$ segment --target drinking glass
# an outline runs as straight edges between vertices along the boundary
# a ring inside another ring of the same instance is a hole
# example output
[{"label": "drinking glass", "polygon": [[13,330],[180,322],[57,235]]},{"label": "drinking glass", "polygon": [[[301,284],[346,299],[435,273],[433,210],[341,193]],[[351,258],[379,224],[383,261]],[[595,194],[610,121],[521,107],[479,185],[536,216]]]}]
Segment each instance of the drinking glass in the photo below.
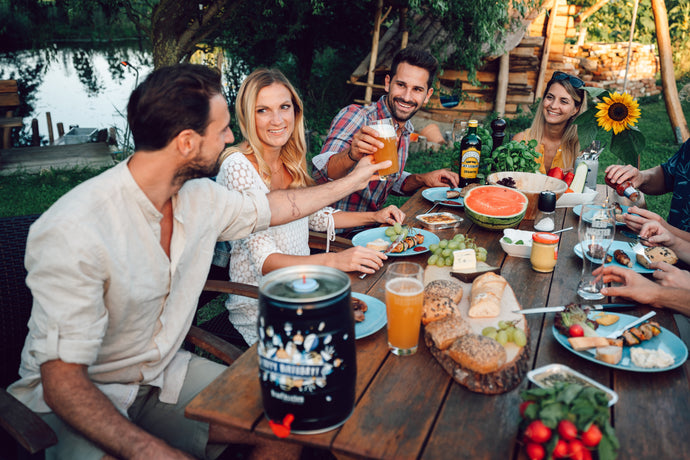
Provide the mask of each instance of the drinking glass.
[{"label": "drinking glass", "polygon": [[591,273],[597,268],[604,265],[607,253],[614,239],[616,223],[615,219],[614,206],[608,204],[602,205],[582,205],[578,230],[579,243],[582,254],[583,268],[577,291],[578,295],[586,300],[601,300],[604,296],[600,291],[603,286],[603,275],[595,276]]},{"label": "drinking glass", "polygon": [[392,165],[388,168],[378,171],[379,176],[379,180],[383,181],[387,179],[387,176],[399,172],[397,145],[397,138],[395,128],[392,119],[387,118],[385,119],[375,120],[367,123],[368,126],[374,128],[378,134],[375,138],[385,144],[384,147],[377,150],[374,154],[374,162],[377,163],[388,160],[392,161]]},{"label": "drinking glass", "polygon": [[457,143],[461,142],[462,138],[465,134],[467,130],[467,121],[463,121],[458,119],[454,119],[452,127],[452,139],[453,143]]},{"label": "drinking glass", "polygon": [[399,356],[411,355],[417,352],[423,304],[423,269],[419,264],[410,262],[397,262],[392,264],[387,268],[385,291],[387,318],[388,343],[392,353]]}]

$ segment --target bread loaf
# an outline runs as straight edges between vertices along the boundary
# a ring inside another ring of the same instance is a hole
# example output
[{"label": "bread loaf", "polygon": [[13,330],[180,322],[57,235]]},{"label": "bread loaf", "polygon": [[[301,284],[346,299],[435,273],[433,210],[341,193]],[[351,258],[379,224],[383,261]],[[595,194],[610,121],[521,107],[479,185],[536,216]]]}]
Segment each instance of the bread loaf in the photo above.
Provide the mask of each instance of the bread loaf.
[{"label": "bread loaf", "polygon": [[447,297],[456,305],[460,303],[463,295],[463,289],[460,282],[452,279],[447,280],[443,279],[444,280],[436,280],[427,284],[424,290],[424,295],[425,299],[435,297]]},{"label": "bread loaf", "polygon": [[507,357],[505,348],[495,340],[478,334],[467,334],[460,337],[454,341],[447,351],[448,355],[457,363],[465,369],[482,374],[490,373],[495,371],[505,364]]},{"label": "bread loaf", "polygon": [[597,347],[595,355],[596,359],[600,360],[606,363],[614,365],[619,363],[622,357],[622,346],[611,346]]},{"label": "bread loaf", "polygon": [[430,323],[425,326],[426,331],[432,339],[434,346],[440,350],[446,350],[455,340],[461,336],[472,333],[471,326],[459,316],[455,315],[439,321],[435,321]]},{"label": "bread loaf", "polygon": [[470,306],[468,316],[472,318],[489,318],[498,316],[501,311],[501,301],[507,281],[501,276],[491,272],[489,272],[476,278],[472,284]]},{"label": "bread loaf", "polygon": [[377,239],[366,243],[366,247],[373,250],[378,251],[384,251],[390,246],[390,242],[385,241],[382,237]]},{"label": "bread loaf", "polygon": [[659,246],[657,247],[647,247],[644,251],[647,256],[648,260],[640,254],[636,254],[637,261],[646,268],[650,268],[650,264],[654,262],[666,262],[673,265],[678,261],[676,254],[669,248]]}]

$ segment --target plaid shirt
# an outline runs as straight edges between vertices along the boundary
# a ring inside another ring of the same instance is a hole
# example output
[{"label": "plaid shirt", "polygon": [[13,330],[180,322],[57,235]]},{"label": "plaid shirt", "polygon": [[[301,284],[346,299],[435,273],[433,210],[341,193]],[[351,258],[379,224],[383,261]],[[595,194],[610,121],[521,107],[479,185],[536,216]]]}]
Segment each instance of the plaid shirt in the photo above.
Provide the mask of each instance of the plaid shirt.
[{"label": "plaid shirt", "polygon": [[[393,118],[386,103],[386,96],[382,96],[377,103],[366,106],[354,105],[347,106],[338,113],[332,122],[329,134],[320,154],[312,158],[313,168],[313,175],[317,183],[324,183],[330,180],[327,174],[327,165],[331,156],[344,150],[350,146],[353,137],[366,123],[378,119]],[[368,187],[349,196],[331,205],[332,207],[345,211],[376,211],[382,209],[388,196],[391,192],[397,195],[405,195],[401,188],[410,173],[404,171],[409,149],[409,135],[414,129],[412,123],[408,120],[404,125],[398,146],[399,172],[388,176],[387,181],[371,181]]]}]

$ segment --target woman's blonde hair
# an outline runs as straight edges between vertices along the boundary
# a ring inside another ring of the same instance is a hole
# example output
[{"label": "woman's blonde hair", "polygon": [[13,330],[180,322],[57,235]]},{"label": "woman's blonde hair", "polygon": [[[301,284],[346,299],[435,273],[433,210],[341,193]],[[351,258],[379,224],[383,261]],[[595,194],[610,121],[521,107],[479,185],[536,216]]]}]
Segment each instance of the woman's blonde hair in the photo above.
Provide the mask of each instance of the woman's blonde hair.
[{"label": "woman's blonde hair", "polygon": [[281,149],[281,159],[292,178],[290,188],[299,188],[315,184],[306,169],[306,144],[303,111],[303,104],[296,90],[283,73],[276,69],[259,68],[252,72],[243,82],[238,92],[235,111],[242,135],[249,146],[249,150],[235,149],[226,149],[221,156],[220,163],[230,154],[235,151],[241,151],[246,155],[254,154],[259,168],[259,174],[266,185],[270,188],[271,178],[271,169],[264,160],[262,145],[257,133],[255,116],[256,108],[256,103],[260,90],[275,83],[282,84],[290,91],[295,115],[295,128],[287,143]]},{"label": "woman's blonde hair", "polygon": [[545,119],[543,114],[544,110],[544,100],[554,82],[562,85],[567,92],[574,100],[575,106],[579,108],[578,112],[568,120],[563,134],[561,140],[561,146],[564,166],[572,167],[580,149],[577,131],[577,125],[571,122],[580,114],[587,110],[587,103],[585,91],[580,88],[575,88],[571,83],[568,78],[561,80],[555,80],[552,78],[548,83],[535,115],[533,122],[529,130],[529,134],[526,140],[535,139],[540,142],[544,133]]}]

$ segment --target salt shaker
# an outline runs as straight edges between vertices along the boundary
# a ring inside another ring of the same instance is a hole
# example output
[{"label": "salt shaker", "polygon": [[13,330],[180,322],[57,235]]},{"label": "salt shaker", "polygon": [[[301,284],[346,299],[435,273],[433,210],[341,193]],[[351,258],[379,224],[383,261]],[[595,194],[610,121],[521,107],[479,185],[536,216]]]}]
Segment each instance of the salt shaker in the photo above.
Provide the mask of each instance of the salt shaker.
[{"label": "salt shaker", "polygon": [[545,191],[540,193],[538,201],[538,212],[534,221],[534,229],[541,232],[552,232],[555,227],[555,218],[556,196],[554,192],[549,191]]}]

